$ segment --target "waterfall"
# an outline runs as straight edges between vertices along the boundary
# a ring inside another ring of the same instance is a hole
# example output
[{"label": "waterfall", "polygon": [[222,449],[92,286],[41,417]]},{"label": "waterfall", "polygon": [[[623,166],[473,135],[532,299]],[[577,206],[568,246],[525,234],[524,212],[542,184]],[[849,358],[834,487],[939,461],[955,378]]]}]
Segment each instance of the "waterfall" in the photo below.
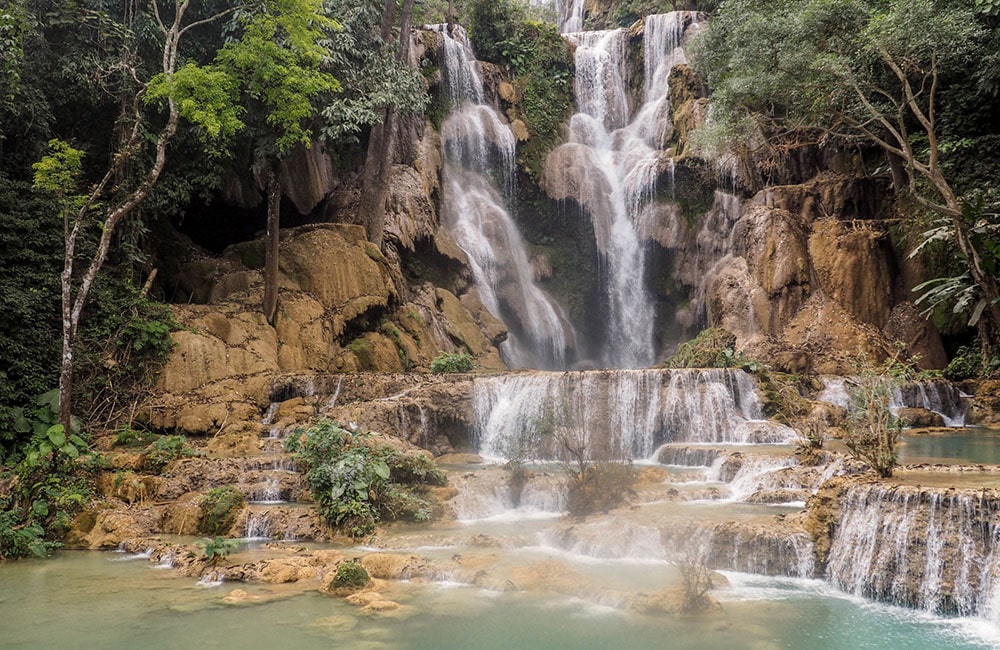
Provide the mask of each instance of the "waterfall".
[{"label": "waterfall", "polygon": [[612,518],[606,518],[585,526],[571,526],[543,531],[541,535],[544,544],[589,557],[646,561],[657,560],[680,564],[702,564],[714,570],[729,570],[762,574],[808,578],[814,575],[813,545],[805,532],[789,532],[733,522],[719,523],[689,521],[684,518],[673,518],[668,524],[650,525]]},{"label": "waterfall", "polygon": [[541,458],[559,458],[563,439],[584,447],[591,458],[649,458],[663,442],[729,443],[734,444],[787,442],[797,438],[791,429],[761,419],[762,414],[753,379],[743,371],[724,369],[696,370],[671,370],[652,369],[578,372],[548,372],[518,373],[475,379],[473,392],[474,436],[481,454],[495,459],[523,455],[526,450]]},{"label": "waterfall", "polygon": [[915,487],[868,484],[851,487],[841,502],[841,513],[829,554],[827,572],[831,582],[845,591],[870,598],[944,614],[976,615],[998,619],[1000,611],[993,611],[993,603],[1000,591],[1000,496],[994,490],[925,490]]},{"label": "waterfall", "polygon": [[644,46],[646,84],[645,99],[633,119],[628,90],[630,86],[626,30],[567,33],[566,37],[576,45],[575,92],[578,112],[570,119],[568,142],[553,150],[546,164],[546,173],[555,176],[546,182],[574,190],[568,193],[590,214],[599,255],[607,315],[603,364],[611,367],[645,367],[655,362],[654,331],[655,310],[646,283],[646,240],[654,227],[647,222],[660,175],[672,176],[674,162],[662,152],[671,135],[668,76],[672,66],[685,60],[680,44],[686,25],[695,20],[692,12],[675,12],[646,18]]},{"label": "waterfall", "polygon": [[[895,412],[903,408],[919,408],[936,413],[941,416],[947,427],[964,427],[968,409],[968,400],[956,386],[946,380],[919,380],[905,383],[894,391],[890,407]],[[850,377],[822,377],[824,388],[815,398],[844,408],[850,408],[850,396],[848,388],[851,382]]]},{"label": "waterfall", "polygon": [[567,351],[574,346],[574,334],[560,307],[535,284],[532,266],[523,240],[507,207],[514,186],[515,172],[515,139],[510,129],[494,108],[484,103],[482,80],[463,30],[456,25],[452,35],[442,26],[435,26],[440,38],[446,85],[454,108],[441,127],[444,167],[442,220],[455,240],[467,255],[483,305],[509,327],[510,335],[500,349],[511,366],[553,368],[565,366]]},{"label": "waterfall", "polygon": [[560,32],[577,32],[583,30],[584,24],[584,15],[586,0],[555,0],[556,11],[558,18]]},{"label": "waterfall", "polygon": [[920,408],[940,414],[946,426],[951,427],[964,427],[968,408],[968,400],[964,399],[961,391],[950,382],[943,380],[923,380],[919,381],[908,382],[895,391],[891,405],[892,409],[907,408]]}]

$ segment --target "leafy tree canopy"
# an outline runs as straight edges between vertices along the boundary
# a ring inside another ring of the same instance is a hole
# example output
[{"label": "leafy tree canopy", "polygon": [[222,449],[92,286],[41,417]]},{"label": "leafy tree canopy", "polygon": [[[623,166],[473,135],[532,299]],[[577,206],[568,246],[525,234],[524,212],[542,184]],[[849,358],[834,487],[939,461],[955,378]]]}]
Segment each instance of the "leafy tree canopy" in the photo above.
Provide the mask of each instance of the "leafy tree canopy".
[{"label": "leafy tree canopy", "polygon": [[826,143],[877,146],[885,152],[898,188],[941,221],[925,236],[957,247],[962,266],[947,284],[948,290],[936,296],[935,305],[951,300],[977,324],[985,347],[1000,346],[1000,290],[997,285],[998,199],[995,175],[969,169],[967,161],[971,152],[978,151],[984,164],[996,166],[1000,129],[994,117],[998,112],[997,46],[1000,42],[1000,28],[993,0],[723,0],[713,21],[693,49],[696,66],[713,88],[712,124],[701,133],[703,147],[723,144],[744,155],[782,139],[786,145]]}]

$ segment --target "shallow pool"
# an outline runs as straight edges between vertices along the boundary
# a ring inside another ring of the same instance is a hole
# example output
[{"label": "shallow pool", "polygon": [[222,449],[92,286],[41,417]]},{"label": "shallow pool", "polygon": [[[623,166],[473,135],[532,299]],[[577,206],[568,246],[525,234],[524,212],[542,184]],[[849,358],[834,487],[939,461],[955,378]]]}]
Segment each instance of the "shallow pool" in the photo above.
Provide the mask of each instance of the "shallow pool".
[{"label": "shallow pool", "polygon": [[[392,587],[392,597],[404,606],[394,614],[367,617],[341,599],[326,597],[315,592],[285,597],[281,587],[227,583],[214,587],[199,586],[193,578],[179,577],[170,570],[155,569],[144,559],[115,553],[66,552],[51,560],[0,564],[0,648],[149,649],[344,648],[354,650],[606,649],[768,649],[789,648],[815,650],[981,648],[1000,647],[1000,629],[979,619],[947,619],[848,598],[819,581],[777,579],[729,573],[730,588],[715,593],[724,608],[721,614],[683,619],[633,614],[563,596],[492,592],[469,586],[401,583]],[[238,606],[223,604],[222,598],[237,588],[274,601]],[[670,567],[651,564],[640,570],[647,578]],[[610,562],[598,569],[613,573],[617,564]],[[638,568],[619,564],[623,576]]]}]

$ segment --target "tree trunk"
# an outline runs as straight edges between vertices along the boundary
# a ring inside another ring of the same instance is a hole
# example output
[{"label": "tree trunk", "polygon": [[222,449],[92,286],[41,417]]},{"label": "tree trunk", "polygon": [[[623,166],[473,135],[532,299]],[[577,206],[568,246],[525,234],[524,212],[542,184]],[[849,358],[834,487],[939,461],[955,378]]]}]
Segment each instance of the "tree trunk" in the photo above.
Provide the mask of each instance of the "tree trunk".
[{"label": "tree trunk", "polygon": [[264,275],[264,286],[263,311],[268,323],[274,327],[276,321],[278,288],[279,252],[280,205],[281,191],[276,169],[273,163],[269,168],[267,180],[267,202],[266,253]]},{"label": "tree trunk", "polygon": [[65,247],[64,267],[61,278],[62,350],[59,383],[59,420],[68,436],[71,431],[72,406],[73,356],[73,348],[74,328],[72,324],[72,271],[74,260],[75,232],[71,234],[67,214],[65,220]]},{"label": "tree trunk", "polygon": [[[106,190],[142,148],[144,122],[142,111],[144,86],[132,98],[133,121],[131,133],[115,154],[103,178],[94,185],[75,215],[66,215],[64,219],[65,252],[63,272],[61,276],[62,350],[59,386],[60,422],[68,436],[72,431],[73,350],[78,329],[90,290],[107,257],[117,225],[143,202],[156,184],[165,166],[168,145],[176,133],[179,121],[179,112],[172,96],[167,99],[168,116],[166,122],[157,135],[153,163],[138,187],[120,202],[111,204],[106,210],[97,248],[73,295],[72,281],[75,262],[75,246],[82,223],[101,200]],[[164,38],[162,58],[162,73],[169,78],[176,70],[180,39],[189,28],[215,20],[234,10],[229,9],[186,26],[183,25],[184,14],[189,7],[189,0],[176,2],[172,24],[163,24],[157,12],[156,19]]]},{"label": "tree trunk", "polygon": [[[393,107],[385,109],[382,123],[373,126],[369,140],[362,186],[362,198],[359,207],[360,218],[365,226],[368,239],[381,249],[383,244],[385,221],[385,205],[388,192],[389,175],[393,164],[393,152],[395,148],[395,137],[399,111]],[[402,13],[397,59],[407,65],[409,54],[410,32],[414,0],[405,0]],[[391,33],[391,21],[395,11],[395,4],[393,0],[387,0],[386,8],[383,15],[382,32],[383,38],[387,41]]]},{"label": "tree trunk", "polygon": [[447,30],[449,35],[453,35],[454,25],[454,0],[449,0],[448,6],[447,25]]}]

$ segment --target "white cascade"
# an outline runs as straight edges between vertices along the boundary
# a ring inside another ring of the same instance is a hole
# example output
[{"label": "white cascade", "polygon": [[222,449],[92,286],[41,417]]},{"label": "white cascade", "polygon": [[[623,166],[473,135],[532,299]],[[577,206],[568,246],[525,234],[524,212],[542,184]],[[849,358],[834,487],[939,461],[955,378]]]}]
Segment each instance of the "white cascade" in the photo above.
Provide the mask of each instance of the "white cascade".
[{"label": "white cascade", "polygon": [[939,613],[1000,619],[1000,611],[994,611],[992,603],[1000,587],[1000,519],[996,516],[1000,507],[996,495],[980,490],[923,490],[918,487],[866,484],[853,486],[841,502],[841,513],[829,554],[827,572],[829,579],[839,588],[856,595]]},{"label": "white cascade", "polygon": [[[947,427],[961,427],[965,425],[968,408],[968,400],[953,383],[943,380],[919,380],[905,383],[894,391],[891,401],[890,408],[895,412],[903,408],[920,408],[940,414]],[[822,378],[824,388],[815,398],[849,410],[851,404],[849,388],[852,381],[850,377],[827,376]]]},{"label": "white cascade", "polygon": [[563,439],[583,448],[592,459],[649,458],[663,442],[727,443],[733,444],[789,442],[797,438],[791,429],[762,419],[762,414],[753,379],[743,371],[726,369],[694,370],[647,369],[574,372],[548,372],[516,373],[475,379],[473,400],[474,434],[481,456],[500,459],[520,455],[528,448],[540,458],[560,458]]},{"label": "white cascade", "polygon": [[965,425],[968,407],[968,400],[963,398],[961,391],[950,382],[943,380],[923,380],[908,382],[895,391],[891,407],[895,409],[909,407],[921,408],[941,415],[946,427],[961,427]]},{"label": "white cascade", "polygon": [[578,111],[570,120],[568,142],[549,155],[555,160],[573,160],[572,166],[560,165],[563,185],[580,189],[574,198],[590,214],[601,262],[607,309],[607,342],[602,362],[609,367],[645,367],[656,361],[653,336],[655,312],[646,284],[646,238],[652,226],[644,221],[653,211],[646,209],[652,202],[660,175],[673,173],[673,161],[662,150],[670,135],[668,88],[666,81],[671,67],[685,57],[680,47],[685,27],[695,19],[692,12],[674,12],[647,18],[644,51],[647,78],[645,100],[633,119],[629,98],[627,35],[625,30],[568,33],[566,37],[577,46],[575,90]]},{"label": "white cascade", "polygon": [[481,76],[463,30],[457,24],[451,34],[442,26],[438,26],[445,70],[445,81],[453,106],[441,129],[444,166],[442,219],[455,241],[468,256],[480,297],[485,307],[508,326],[511,334],[501,348],[508,364],[517,367],[565,368],[567,351],[574,347],[574,334],[560,307],[535,284],[532,265],[524,242],[506,205],[514,183],[515,139],[513,133],[494,108],[484,103]]}]

